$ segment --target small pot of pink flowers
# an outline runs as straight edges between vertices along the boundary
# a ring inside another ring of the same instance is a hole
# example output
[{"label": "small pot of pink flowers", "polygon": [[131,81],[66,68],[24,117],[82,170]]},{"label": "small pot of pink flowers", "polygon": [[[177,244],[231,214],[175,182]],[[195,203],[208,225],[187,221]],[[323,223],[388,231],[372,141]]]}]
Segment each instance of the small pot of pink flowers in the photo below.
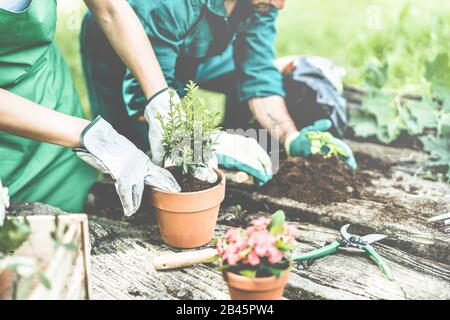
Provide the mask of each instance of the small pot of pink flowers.
[{"label": "small pot of pink flowers", "polygon": [[263,217],[255,219],[248,228],[233,228],[228,230],[224,236],[217,241],[217,248],[221,261],[221,268],[224,279],[227,283],[232,300],[280,300],[282,296],[289,277],[292,263],[290,259],[290,255],[298,232],[297,228],[286,223],[284,211],[277,211],[271,218]]}]

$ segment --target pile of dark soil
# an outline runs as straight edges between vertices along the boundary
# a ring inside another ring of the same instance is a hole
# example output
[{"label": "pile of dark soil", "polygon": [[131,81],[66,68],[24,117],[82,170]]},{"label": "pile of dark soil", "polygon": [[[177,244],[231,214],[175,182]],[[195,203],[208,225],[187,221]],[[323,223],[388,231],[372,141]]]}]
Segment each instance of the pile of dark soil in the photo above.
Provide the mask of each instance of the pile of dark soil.
[{"label": "pile of dark soil", "polygon": [[214,187],[220,183],[220,180],[213,184],[199,180],[194,177],[190,175],[184,175],[181,169],[176,167],[171,167],[167,169],[172,173],[176,180],[179,184],[182,190],[181,191],[182,193],[193,192],[203,191]]},{"label": "pile of dark soil", "polygon": [[358,165],[358,171],[370,171],[375,172],[390,178],[392,176],[391,169],[394,164],[390,162],[379,159],[376,159],[366,154],[362,153],[355,153],[356,161]]},{"label": "pile of dark soil", "polygon": [[[371,184],[371,176],[362,173],[358,170],[354,171],[343,162],[336,158],[325,159],[319,156],[313,156],[306,159],[300,158],[294,158],[282,161],[278,173],[273,180],[264,186],[261,191],[264,194],[274,197],[285,197],[305,203],[318,205],[323,204],[329,204],[335,202],[345,202],[351,198],[361,198],[364,193],[366,187]],[[360,156],[358,164],[362,170],[370,170],[388,174],[390,171],[390,165],[381,161],[372,158],[368,156]]]}]

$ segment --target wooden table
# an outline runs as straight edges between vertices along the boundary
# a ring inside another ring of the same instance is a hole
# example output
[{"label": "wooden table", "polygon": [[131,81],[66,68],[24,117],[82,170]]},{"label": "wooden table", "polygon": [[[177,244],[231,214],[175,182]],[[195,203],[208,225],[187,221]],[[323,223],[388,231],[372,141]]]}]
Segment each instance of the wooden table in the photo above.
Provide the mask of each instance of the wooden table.
[{"label": "wooden table", "polygon": [[[393,163],[392,176],[388,177],[373,173],[372,199],[351,199],[347,202],[321,206],[314,206],[282,198],[271,198],[260,194],[247,186],[230,182],[217,227],[215,236],[221,236],[229,226],[245,226],[256,215],[269,215],[279,209],[285,210],[288,219],[300,229],[298,252],[306,252],[338,238],[341,225],[351,223],[351,232],[356,234],[381,233],[388,235],[387,239],[375,245],[380,254],[384,257],[394,273],[395,281],[388,281],[366,255],[340,252],[318,260],[311,264],[297,264],[285,292],[285,298],[290,299],[450,299],[450,236],[427,221],[430,216],[450,211],[450,185],[421,179],[417,174],[427,157],[424,153],[405,149],[391,148],[373,144],[351,142],[355,151],[387,159]],[[153,257],[178,250],[167,247],[162,241],[151,210],[146,208],[129,221],[120,220],[121,211],[112,183],[105,180],[95,186],[89,198],[89,208],[93,297],[97,299],[228,299],[227,289],[220,273],[214,269],[215,265],[200,265],[179,270],[156,272],[150,262]],[[15,210],[22,213],[51,212],[57,209],[37,204],[18,204]]]}]

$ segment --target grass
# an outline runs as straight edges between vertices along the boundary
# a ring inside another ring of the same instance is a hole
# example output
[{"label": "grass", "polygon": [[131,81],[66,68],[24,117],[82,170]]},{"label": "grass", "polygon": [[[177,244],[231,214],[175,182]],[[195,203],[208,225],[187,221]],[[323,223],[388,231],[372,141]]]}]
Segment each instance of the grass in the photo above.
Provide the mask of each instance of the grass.
[{"label": "grass", "polygon": [[[292,55],[317,55],[329,58],[346,68],[348,72],[346,83],[362,84],[366,63],[373,62],[380,64],[385,62],[389,63],[389,87],[414,92],[422,91],[424,62],[432,58],[440,51],[450,52],[450,3],[446,0],[419,1],[415,0],[341,0],[337,1],[325,0],[288,0],[286,8],[280,14],[277,25],[278,35],[276,45],[279,56]],[[57,41],[68,63],[84,107],[88,114],[88,101],[80,64],[78,36],[81,18],[85,10],[81,0],[61,0],[57,2],[60,7]],[[223,105],[223,97],[207,92],[207,97],[215,101],[214,105]]]}]

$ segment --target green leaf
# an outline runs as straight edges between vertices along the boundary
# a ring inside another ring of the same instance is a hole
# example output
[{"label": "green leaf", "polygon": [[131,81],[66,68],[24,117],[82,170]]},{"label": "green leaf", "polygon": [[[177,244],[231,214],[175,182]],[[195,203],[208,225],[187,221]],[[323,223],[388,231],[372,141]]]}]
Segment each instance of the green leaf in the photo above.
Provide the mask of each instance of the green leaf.
[{"label": "green leaf", "polygon": [[379,64],[373,63],[369,63],[366,68],[365,77],[365,83],[370,87],[381,89],[385,86],[388,80],[388,65],[389,64],[385,63],[381,66]]},{"label": "green leaf", "polygon": [[39,272],[39,278],[40,282],[46,289],[50,290],[51,288],[51,284],[49,280],[46,275],[42,272]]},{"label": "green leaf", "polygon": [[284,227],[286,220],[284,211],[280,210],[279,210],[273,214],[272,217],[272,219],[269,228],[270,233],[274,235],[280,233],[284,231]]},{"label": "green leaf", "polygon": [[75,251],[79,248],[77,243],[73,242],[68,242],[70,243],[64,244],[64,248],[67,250],[71,251]]},{"label": "green leaf", "polygon": [[239,274],[246,277],[251,279],[255,279],[257,275],[257,271],[255,270],[242,270],[238,272],[240,273]]},{"label": "green leaf", "polygon": [[419,135],[423,133],[425,129],[432,128],[436,128],[438,123],[438,118],[437,114],[439,109],[439,105],[429,97],[427,97],[418,102],[411,102],[406,105],[406,107],[401,114],[410,134],[415,135]]},{"label": "green leaf", "polygon": [[376,137],[382,142],[387,144],[397,139],[402,130],[406,127],[395,105],[395,101],[393,96],[380,91],[376,91],[364,98],[361,109],[364,112],[374,117],[376,121],[377,128]]},{"label": "green leaf", "polygon": [[279,249],[279,250],[283,252],[287,252],[291,250],[292,250],[292,244],[284,242],[285,241],[279,240],[275,243],[275,247]]},{"label": "green leaf", "polygon": [[28,238],[31,233],[31,229],[29,224],[27,220],[23,218],[7,218],[4,222],[3,226],[0,227],[0,252],[5,254],[9,252],[13,251],[19,248]]},{"label": "green leaf", "polygon": [[438,124],[438,131],[439,135],[446,137],[450,137],[450,113],[446,114],[443,114],[440,118]]},{"label": "green leaf", "polygon": [[433,95],[439,99],[443,100],[444,104],[445,110],[450,111],[450,61],[448,53],[442,53],[438,54],[434,60],[426,63],[426,69],[425,76],[427,80],[431,83]]},{"label": "green leaf", "polygon": [[434,167],[447,166],[448,170],[446,174],[447,179],[450,179],[450,136],[441,136],[437,137],[429,135],[430,136],[421,137],[421,140],[424,146],[424,149],[430,153],[430,158],[428,162],[428,166]]},{"label": "green leaf", "polygon": [[280,265],[280,267],[273,266],[269,265],[264,265],[263,268],[264,269],[268,271],[276,277],[281,277],[287,270],[286,266],[283,264],[284,265]]},{"label": "green leaf", "polygon": [[367,138],[377,135],[377,126],[375,117],[371,115],[360,110],[359,109],[356,113],[351,116],[349,124],[353,129],[357,137]]}]

